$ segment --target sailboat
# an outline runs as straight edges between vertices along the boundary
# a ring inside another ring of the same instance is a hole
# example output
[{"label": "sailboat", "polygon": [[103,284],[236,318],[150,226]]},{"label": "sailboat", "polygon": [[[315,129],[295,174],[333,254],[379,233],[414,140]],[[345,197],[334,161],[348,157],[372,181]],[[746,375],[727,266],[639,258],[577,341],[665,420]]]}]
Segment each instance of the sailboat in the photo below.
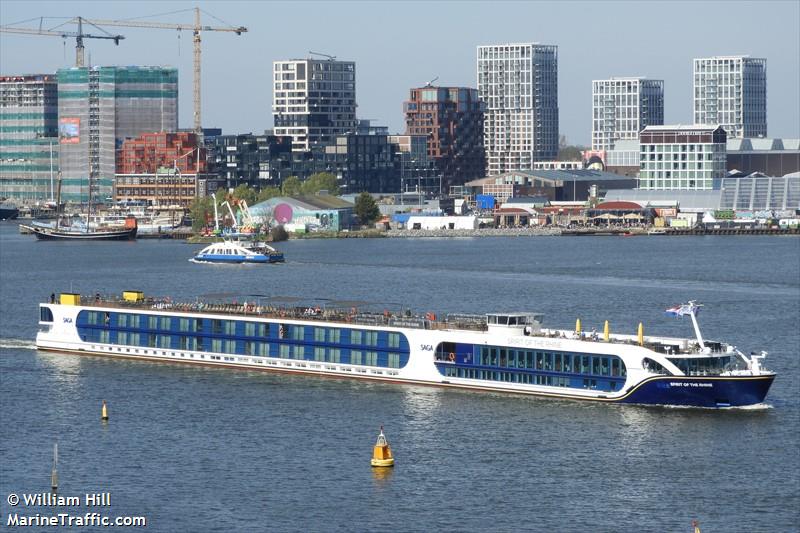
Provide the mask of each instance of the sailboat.
[{"label": "sailboat", "polygon": [[89,191],[87,207],[86,221],[74,221],[60,214],[61,198],[61,173],[59,172],[57,184],[57,197],[56,206],[59,211],[54,224],[41,224],[33,223],[28,228],[39,240],[132,240],[136,238],[138,228],[136,219],[133,215],[126,218],[123,225],[101,225],[97,223],[90,224],[94,170],[90,165],[89,180]]}]

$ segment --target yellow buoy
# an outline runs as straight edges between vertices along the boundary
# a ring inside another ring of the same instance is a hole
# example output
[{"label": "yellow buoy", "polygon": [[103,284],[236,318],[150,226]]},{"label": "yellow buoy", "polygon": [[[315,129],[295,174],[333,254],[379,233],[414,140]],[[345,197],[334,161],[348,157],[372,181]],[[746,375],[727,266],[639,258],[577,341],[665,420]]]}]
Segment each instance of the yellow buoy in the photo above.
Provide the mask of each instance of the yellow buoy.
[{"label": "yellow buoy", "polygon": [[694,533],[701,533],[700,526],[699,528],[699,523],[697,520],[693,520],[692,523],[692,525],[694,529]]},{"label": "yellow buoy", "polygon": [[640,321],[638,328],[638,342],[640,346],[643,346],[644,342],[644,332],[643,325]]},{"label": "yellow buoy", "polygon": [[609,340],[610,333],[609,330],[609,324],[608,320],[606,320],[604,326],[604,341],[608,342]]},{"label": "yellow buoy", "polygon": [[575,330],[577,334],[580,334],[581,332],[581,322],[579,317],[576,321]]},{"label": "yellow buoy", "polygon": [[105,400],[103,400],[102,405],[101,414],[101,418],[103,421],[107,421],[109,417],[108,416],[107,405]]},{"label": "yellow buoy", "polygon": [[373,450],[373,457],[371,461],[371,467],[394,467],[394,459],[389,445],[383,432],[383,427],[381,426],[380,432]]}]

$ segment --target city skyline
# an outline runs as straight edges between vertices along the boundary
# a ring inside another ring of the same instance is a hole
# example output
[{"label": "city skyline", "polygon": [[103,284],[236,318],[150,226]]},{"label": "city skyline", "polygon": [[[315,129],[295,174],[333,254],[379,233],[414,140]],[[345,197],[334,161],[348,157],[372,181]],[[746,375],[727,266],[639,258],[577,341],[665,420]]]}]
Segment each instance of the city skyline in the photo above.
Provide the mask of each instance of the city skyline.
[{"label": "city skyline", "polygon": [[[639,76],[665,80],[665,124],[693,123],[692,72],[694,58],[722,55],[746,55],[768,59],[768,136],[800,138],[800,36],[796,22],[800,16],[800,4],[793,2],[690,3],[642,2],[632,14],[629,2],[596,4],[579,2],[557,3],[539,2],[426,2],[426,18],[415,17],[419,3],[307,2],[197,2],[200,8],[229,24],[248,26],[249,32],[241,36],[203,33],[203,127],[221,127],[225,133],[259,132],[272,127],[272,61],[309,58],[309,50],[331,54],[344,61],[355,61],[358,72],[357,116],[388,126],[390,133],[404,132],[403,103],[411,87],[419,87],[438,76],[437,85],[476,87],[476,50],[478,46],[516,42],[537,42],[559,46],[558,92],[560,133],[572,143],[590,146],[592,126],[592,79]],[[105,28],[126,37],[119,46],[100,40],[86,40],[87,58],[93,65],[148,65],[173,66],[179,69],[179,127],[192,128],[192,33],[132,28]],[[102,18],[142,18],[146,20],[191,23],[192,13],[149,15],[193,8],[193,2],[132,3],[56,2],[23,2],[11,0],[0,4],[0,25],[29,21],[19,26],[39,27],[38,16]],[[0,33],[0,74],[48,74],[74,64],[74,40]],[[709,33],[718,29],[722,36],[748,36],[738,40],[709,38]],[[204,14],[203,25],[225,25]],[[48,19],[42,26],[50,29],[60,22]],[[426,39],[409,38],[410,28]],[[303,20],[300,32],[293,20]],[[651,27],[650,21],[658,19],[658,27]],[[691,6],[689,11],[674,6]]]}]

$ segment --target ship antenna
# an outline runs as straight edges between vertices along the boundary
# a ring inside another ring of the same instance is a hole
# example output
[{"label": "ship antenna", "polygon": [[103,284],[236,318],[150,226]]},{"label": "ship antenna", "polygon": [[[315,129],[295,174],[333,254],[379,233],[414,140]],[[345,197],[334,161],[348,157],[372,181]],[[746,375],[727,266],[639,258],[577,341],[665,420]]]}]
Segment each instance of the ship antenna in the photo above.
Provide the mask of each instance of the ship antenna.
[{"label": "ship antenna", "polygon": [[695,332],[701,351],[705,352],[706,348],[700,330],[697,320],[696,315],[702,305],[697,303],[693,300],[690,300],[687,305],[687,309],[691,318]]}]

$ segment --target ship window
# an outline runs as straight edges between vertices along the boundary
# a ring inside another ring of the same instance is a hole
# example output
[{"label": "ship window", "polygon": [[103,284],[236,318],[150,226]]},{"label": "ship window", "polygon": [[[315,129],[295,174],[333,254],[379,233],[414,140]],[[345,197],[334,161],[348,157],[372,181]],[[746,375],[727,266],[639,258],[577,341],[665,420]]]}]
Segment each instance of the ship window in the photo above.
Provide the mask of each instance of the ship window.
[{"label": "ship window", "polygon": [[588,356],[582,356],[581,359],[581,368],[580,372],[583,374],[587,374],[590,373],[590,357]]},{"label": "ship window", "polygon": [[592,360],[592,374],[596,375],[600,375],[601,373],[601,359],[598,357],[593,357]]},{"label": "ship window", "polygon": [[530,351],[526,351],[526,368],[531,369],[535,368],[534,367],[534,352]]},{"label": "ship window", "polygon": [[363,364],[362,353],[360,350],[351,350],[350,355],[350,363],[356,365],[361,365]]},{"label": "ship window", "polygon": [[340,342],[341,334],[341,330],[337,328],[333,328],[335,329],[330,329],[328,330],[329,338],[329,342],[334,343],[338,343]]},{"label": "ship window", "polygon": [[374,346],[378,344],[378,331],[364,331],[364,344]]},{"label": "ship window", "polygon": [[129,326],[133,328],[139,328],[140,326],[140,315],[129,315]]},{"label": "ship window", "polygon": [[180,318],[179,321],[179,331],[184,332],[188,332],[190,327],[189,324],[190,320],[187,318]]},{"label": "ship window", "polygon": [[400,364],[400,355],[397,353],[389,353],[388,356],[388,366],[392,368],[399,368]]},{"label": "ship window", "polygon": [[332,363],[339,363],[341,362],[340,351],[339,349],[333,348],[328,350],[328,361]]},{"label": "ship window", "polygon": [[224,341],[224,348],[225,346],[224,352],[227,353],[236,353],[236,341],[232,340],[228,340]]},{"label": "ship window", "polygon": [[566,372],[572,372],[572,356],[569,354],[563,354],[563,371]]},{"label": "ship window", "polygon": [[108,343],[109,341],[110,336],[110,332],[107,330],[101,330],[99,333],[99,342],[104,343]]},{"label": "ship window", "polygon": [[389,333],[388,336],[388,346],[391,348],[398,348],[400,345],[400,335],[397,333]]},{"label": "ship window", "polygon": [[124,314],[117,314],[117,326],[120,327],[126,327],[127,323],[128,315]]},{"label": "ship window", "polygon": [[157,329],[157,317],[155,316],[149,316],[148,319],[148,329],[152,330]]},{"label": "ship window", "polygon": [[258,345],[258,355],[263,356],[269,356],[269,345],[270,344],[261,342],[262,343],[257,343]]},{"label": "ship window", "polygon": [[160,324],[161,322],[161,329],[164,330],[170,330],[171,328],[171,318],[167,317],[161,317]]},{"label": "ship window", "polygon": [[223,321],[224,334],[229,335],[235,335],[236,326],[236,322],[232,321]]},{"label": "ship window", "polygon": [[244,351],[245,355],[255,355],[255,351],[254,347],[255,343],[251,341],[245,341],[244,344]]},{"label": "ship window", "polygon": [[362,332],[359,330],[353,330],[350,332],[351,340],[351,344],[362,344]]},{"label": "ship window", "polygon": [[281,358],[289,358],[290,354],[290,346],[288,345],[282,345],[284,344],[280,345],[279,354]]},{"label": "ship window", "polygon": [[302,326],[291,326],[290,331],[291,329],[291,338],[294,340],[304,340],[304,327]]},{"label": "ship window", "polygon": [[122,331],[117,333],[117,344],[127,344],[127,332]]},{"label": "ship window", "polygon": [[325,349],[320,347],[315,347],[314,350],[314,360],[317,361],[324,361],[325,359]]},{"label": "ship window", "polygon": [[497,365],[498,357],[498,349],[496,348],[490,348],[490,364],[491,366],[495,366]]},{"label": "ship window", "polygon": [[170,348],[171,346],[171,336],[167,335],[159,335],[159,344],[158,346],[162,348]]},{"label": "ship window", "polygon": [[499,350],[500,354],[500,359],[499,363],[501,367],[506,366],[507,362],[506,353],[506,349],[501,349]]},{"label": "ship window", "polygon": [[365,359],[364,364],[370,366],[377,366],[378,363],[377,358],[377,352],[373,351],[368,351],[363,355],[365,355]]},{"label": "ship window", "polygon": [[317,342],[324,342],[325,340],[325,329],[323,328],[315,327],[314,330],[314,340]]},{"label": "ship window", "polygon": [[296,345],[297,346],[293,346],[293,358],[296,359],[304,359],[305,351],[305,347]]},{"label": "ship window", "polygon": [[255,336],[256,332],[256,324],[252,322],[246,322],[245,325],[245,335],[248,336]]},{"label": "ship window", "polygon": [[53,315],[51,309],[46,307],[41,307],[40,310],[40,321],[45,322],[53,322]]},{"label": "ship window", "polygon": [[217,353],[222,352],[222,341],[223,340],[215,338],[211,340],[211,351]]},{"label": "ship window", "polygon": [[151,333],[152,334],[148,334],[148,342],[147,346],[150,347],[155,347],[156,345],[156,340],[157,336],[156,335]]}]

